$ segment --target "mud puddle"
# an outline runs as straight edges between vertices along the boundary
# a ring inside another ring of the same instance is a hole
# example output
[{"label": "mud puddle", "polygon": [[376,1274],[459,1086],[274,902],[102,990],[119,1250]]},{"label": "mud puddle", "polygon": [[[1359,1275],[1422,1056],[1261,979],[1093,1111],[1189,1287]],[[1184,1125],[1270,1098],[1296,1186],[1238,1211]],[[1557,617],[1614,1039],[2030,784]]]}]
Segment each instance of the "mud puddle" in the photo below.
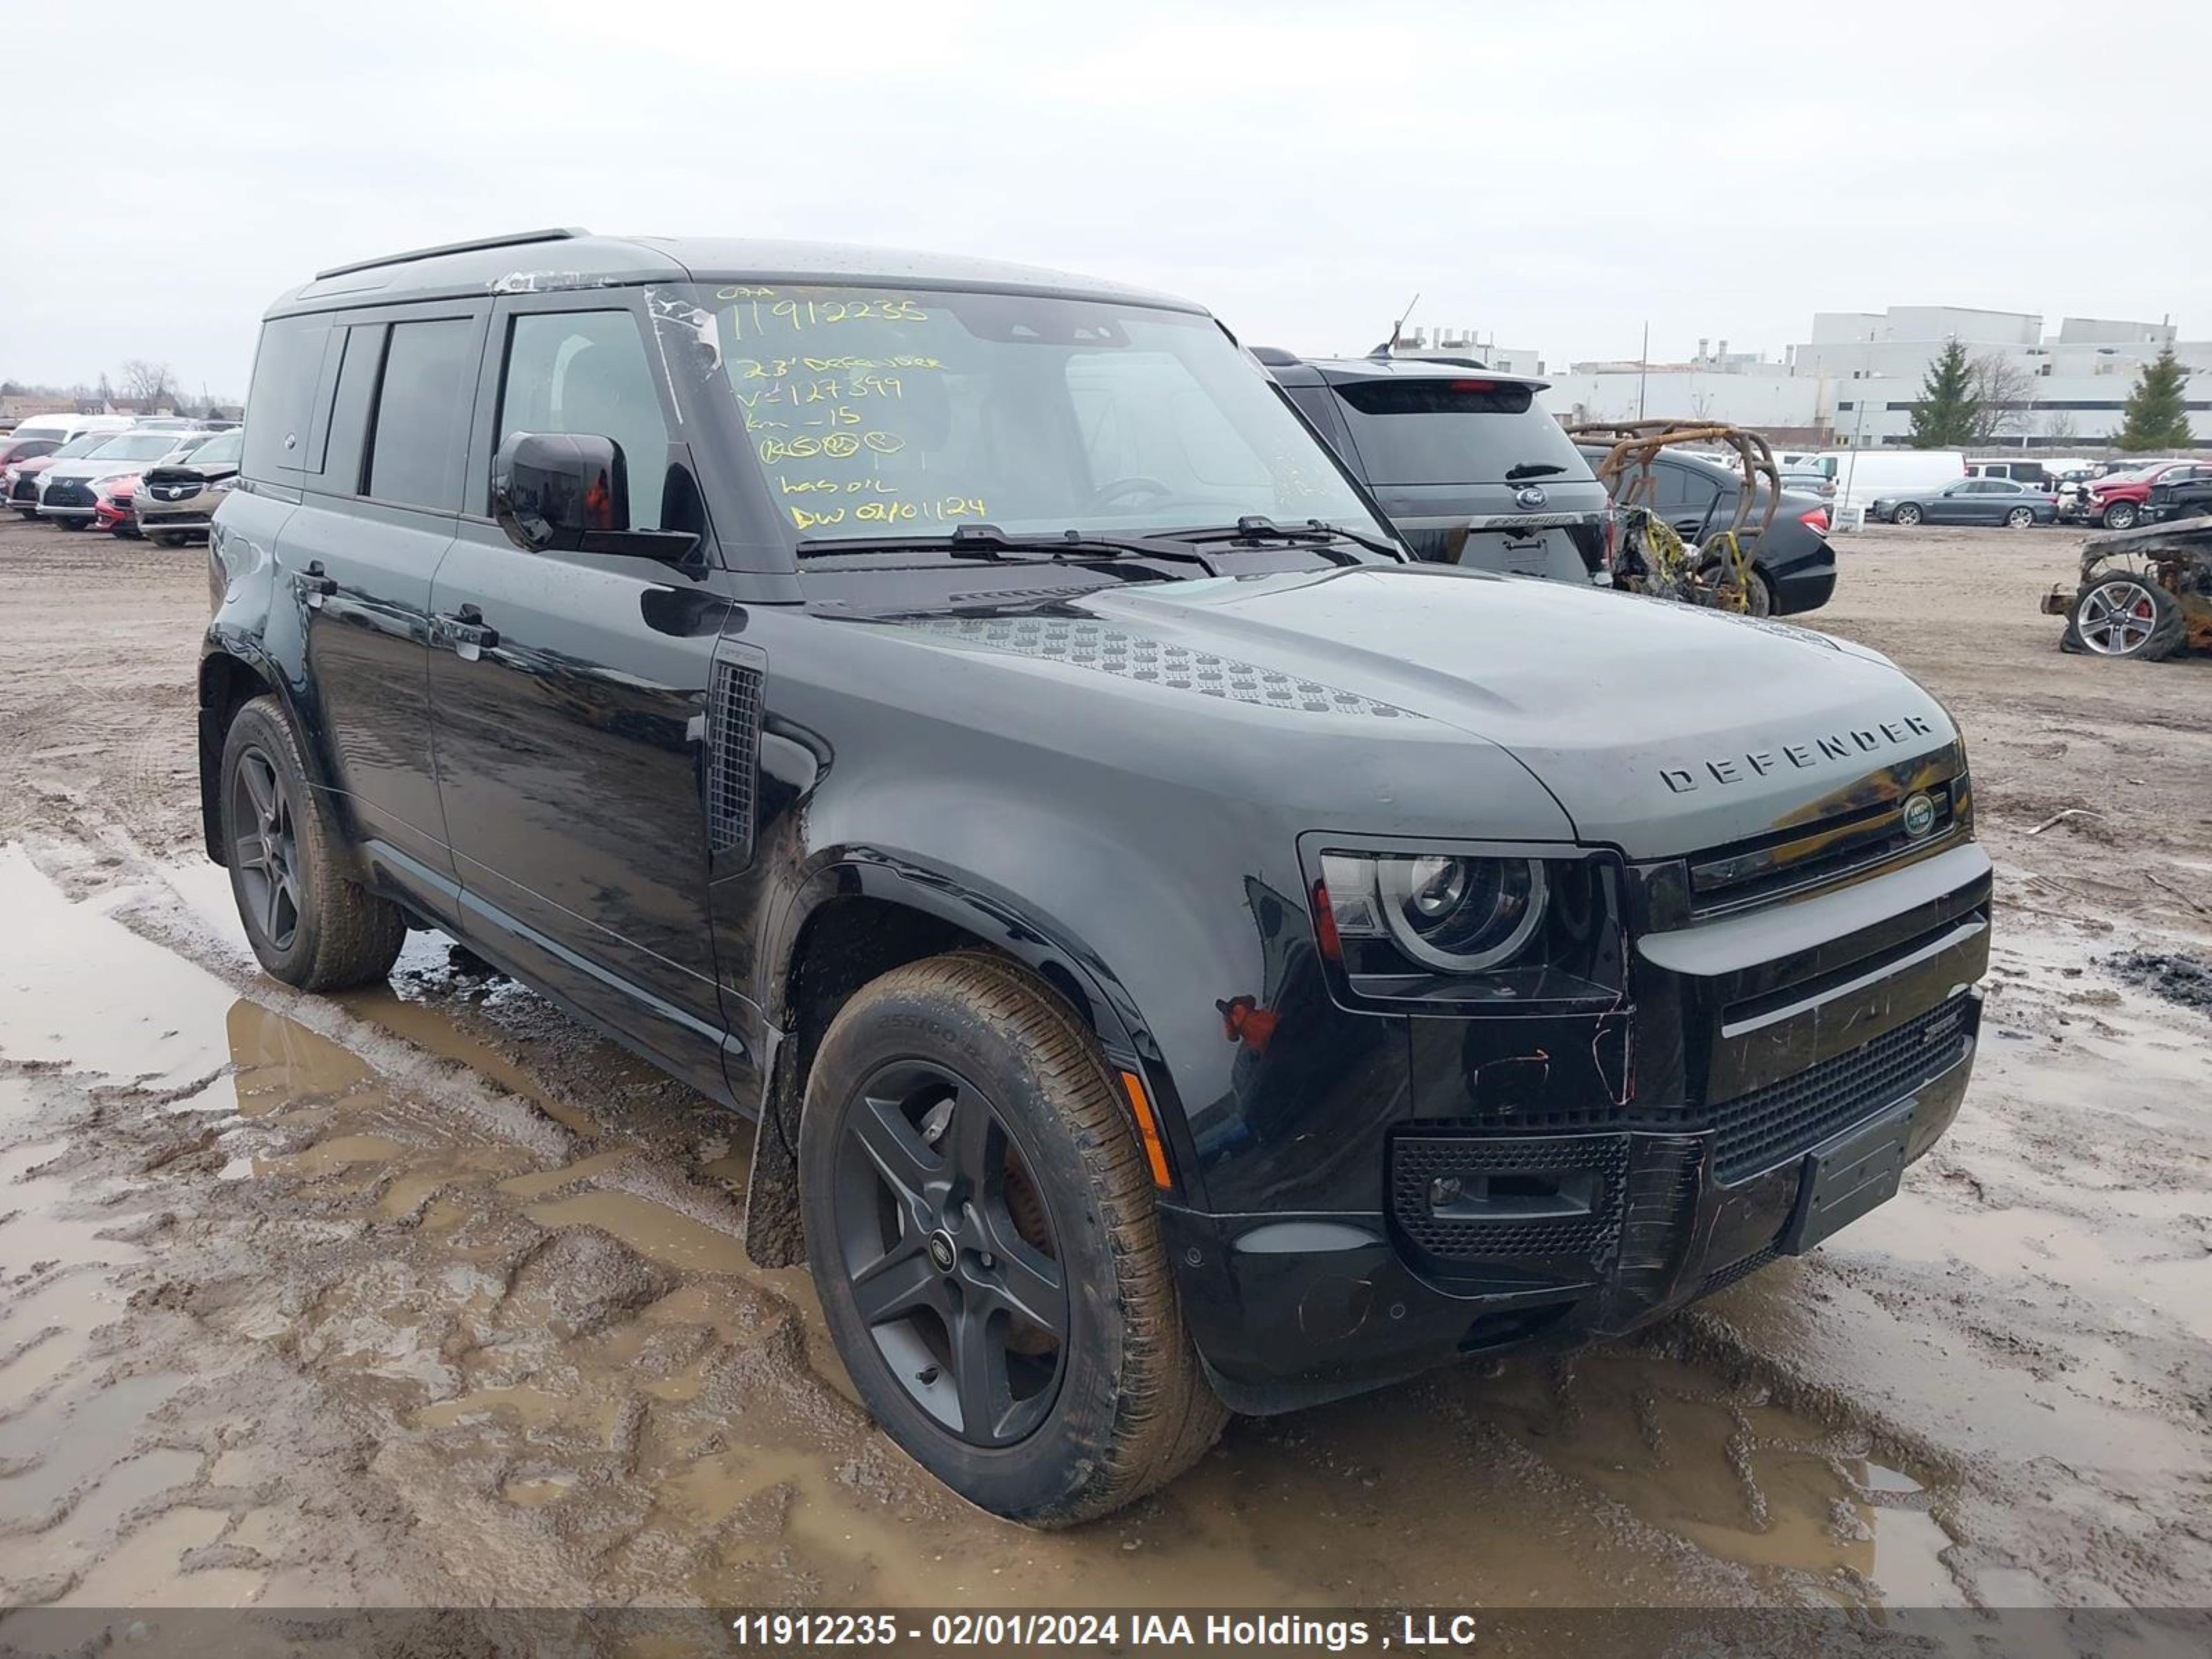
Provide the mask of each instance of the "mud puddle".
[{"label": "mud puddle", "polygon": [[[605,1054],[526,992],[454,972],[434,939],[415,941],[391,992],[302,1000],[210,957],[209,970],[132,930],[163,922],[111,897],[70,902],[21,848],[0,849],[0,907],[17,921],[0,1026],[0,1600],[29,1603],[314,1602],[1082,1604],[1958,1604],[2013,1558],[1960,1546],[1960,1469],[1868,1427],[1818,1390],[1783,1400],[1749,1368],[1666,1340],[1460,1370],[1310,1413],[1233,1425],[1219,1449],[1168,1492],[1079,1533],[1039,1535],[978,1516],[909,1466],[850,1401],[804,1274],[751,1269],[738,1242],[749,1128]],[[1729,1293],[1729,1310],[1799,1304],[1802,1270],[1786,1265]],[[197,936],[190,883],[131,899]]]}]

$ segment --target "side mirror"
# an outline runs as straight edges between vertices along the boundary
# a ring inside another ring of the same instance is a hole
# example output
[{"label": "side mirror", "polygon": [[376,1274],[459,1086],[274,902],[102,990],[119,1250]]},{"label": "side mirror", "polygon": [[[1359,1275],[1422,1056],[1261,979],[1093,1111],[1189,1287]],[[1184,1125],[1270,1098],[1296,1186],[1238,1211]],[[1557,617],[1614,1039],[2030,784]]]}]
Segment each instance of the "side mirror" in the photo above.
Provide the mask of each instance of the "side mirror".
[{"label": "side mirror", "polygon": [[601,435],[514,432],[500,445],[493,465],[491,513],[514,545],[528,551],[583,550],[587,532],[623,532],[629,526],[627,468],[619,444]]}]

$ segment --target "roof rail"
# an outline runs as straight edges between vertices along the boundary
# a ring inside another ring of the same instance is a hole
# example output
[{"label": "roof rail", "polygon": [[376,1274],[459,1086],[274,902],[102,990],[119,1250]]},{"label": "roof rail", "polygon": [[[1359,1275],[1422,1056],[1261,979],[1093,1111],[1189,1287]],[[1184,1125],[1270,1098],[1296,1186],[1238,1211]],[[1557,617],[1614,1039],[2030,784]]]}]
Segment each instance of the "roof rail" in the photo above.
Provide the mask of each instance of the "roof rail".
[{"label": "roof rail", "polygon": [[1303,361],[1297,354],[1285,349],[1270,346],[1255,346],[1250,349],[1254,359],[1268,367],[1295,366],[1301,364]]},{"label": "roof rail", "polygon": [[585,237],[592,234],[579,227],[546,228],[424,247],[337,265],[316,272],[314,280],[320,281],[366,270],[448,254]]}]

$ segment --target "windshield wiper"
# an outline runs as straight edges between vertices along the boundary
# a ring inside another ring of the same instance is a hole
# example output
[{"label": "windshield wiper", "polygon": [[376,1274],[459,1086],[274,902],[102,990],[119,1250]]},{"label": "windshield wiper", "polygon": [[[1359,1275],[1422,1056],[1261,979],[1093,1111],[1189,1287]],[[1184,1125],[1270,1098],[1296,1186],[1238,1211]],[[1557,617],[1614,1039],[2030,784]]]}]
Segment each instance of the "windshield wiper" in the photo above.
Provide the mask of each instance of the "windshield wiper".
[{"label": "windshield wiper", "polygon": [[1313,546],[1322,556],[1342,565],[1358,562],[1351,556],[1326,544],[1339,540],[1347,541],[1371,551],[1402,557],[1401,549],[1384,541],[1313,518],[1299,526],[1281,526],[1265,515],[1249,514],[1240,517],[1233,526],[1212,526],[1170,532],[1176,540],[1195,544],[1217,542],[1259,543],[1268,541]]},{"label": "windshield wiper", "polygon": [[[962,524],[944,538],[815,538],[800,541],[797,551],[803,557],[884,552],[934,551],[956,558],[994,562],[1066,562],[1141,557],[1160,562],[1195,565],[1211,576],[1220,574],[1207,558],[1173,542],[1147,538],[1097,535],[1072,529],[1054,533],[1012,534],[992,524]],[[1038,556],[1008,558],[1008,555]]]},{"label": "windshield wiper", "polygon": [[1557,475],[1566,470],[1561,465],[1553,464],[1523,463],[1516,465],[1508,469],[1504,476],[1506,482],[1512,482],[1528,477]]}]

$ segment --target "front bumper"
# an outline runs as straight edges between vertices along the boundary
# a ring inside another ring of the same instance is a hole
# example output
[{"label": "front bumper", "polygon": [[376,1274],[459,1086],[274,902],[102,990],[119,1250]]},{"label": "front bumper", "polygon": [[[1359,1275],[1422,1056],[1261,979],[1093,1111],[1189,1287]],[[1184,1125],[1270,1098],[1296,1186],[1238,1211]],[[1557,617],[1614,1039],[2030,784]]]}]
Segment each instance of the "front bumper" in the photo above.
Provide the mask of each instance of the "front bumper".
[{"label": "front bumper", "polygon": [[[1979,1030],[1980,997],[1970,990],[1872,1043],[1812,1069],[1748,1108],[1692,1133],[1642,1132],[1501,1141],[1477,1134],[1401,1133],[1393,1149],[1394,1209],[1388,1216],[1214,1217],[1168,1206],[1162,1211],[1169,1249],[1185,1266],[1185,1311],[1216,1386],[1233,1409],[1255,1413],[1297,1408],[1389,1383],[1465,1356],[1547,1337],[1569,1340],[1631,1332],[1775,1260],[1819,1243],[1806,1218],[1827,1153],[1908,1109],[1905,1159],[1921,1158],[1954,1121],[1967,1085]],[[1401,1224],[1409,1193],[1456,1162],[1450,1141],[1499,1163],[1520,1159],[1589,1168],[1597,1215],[1488,1222],[1498,1255],[1444,1265]],[[1940,1028],[1920,1065],[1906,1054]],[[1214,1293],[1190,1294],[1196,1276]]]},{"label": "front bumper", "polygon": [[98,507],[95,484],[74,478],[49,483],[40,489],[35,505],[41,518],[92,520]]}]

